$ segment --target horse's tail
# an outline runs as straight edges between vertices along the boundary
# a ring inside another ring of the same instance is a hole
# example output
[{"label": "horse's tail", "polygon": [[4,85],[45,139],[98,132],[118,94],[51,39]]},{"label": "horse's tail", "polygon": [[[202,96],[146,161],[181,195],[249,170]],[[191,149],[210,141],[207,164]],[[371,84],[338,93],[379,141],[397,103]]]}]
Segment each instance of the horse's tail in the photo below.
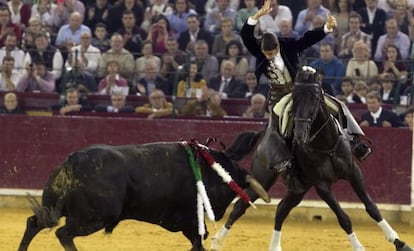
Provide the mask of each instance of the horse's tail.
[{"label": "horse's tail", "polygon": [[259,140],[263,135],[265,131],[261,130],[262,131],[256,132],[250,131],[239,134],[236,139],[230,147],[225,151],[229,158],[233,160],[238,161],[245,157],[246,156],[251,153],[251,152],[254,148]]}]

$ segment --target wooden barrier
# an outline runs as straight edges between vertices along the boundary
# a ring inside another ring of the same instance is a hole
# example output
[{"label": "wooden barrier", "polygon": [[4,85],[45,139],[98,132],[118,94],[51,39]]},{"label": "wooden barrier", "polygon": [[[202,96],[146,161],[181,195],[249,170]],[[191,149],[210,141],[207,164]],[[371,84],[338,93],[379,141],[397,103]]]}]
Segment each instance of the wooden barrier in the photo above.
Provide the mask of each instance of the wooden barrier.
[{"label": "wooden barrier", "polygon": [[[195,138],[202,141],[209,137],[216,137],[221,140],[228,146],[240,132],[251,130],[260,130],[266,125],[265,121],[189,119],[164,119],[152,120],[136,117],[112,117],[72,116],[37,117],[17,115],[12,116],[0,115],[0,126],[2,133],[2,138],[0,142],[0,188],[42,189],[49,175],[58,163],[62,162],[69,153],[91,144],[136,144],[159,141],[176,141],[182,138],[187,139]],[[411,189],[411,133],[408,129],[382,128],[367,128],[367,135],[372,138],[375,148],[375,153],[362,164],[362,171],[366,178],[367,188],[376,202],[409,205]],[[352,193],[349,185],[343,182],[338,182],[335,186],[335,192],[340,201],[358,202],[357,197]],[[284,186],[279,181],[271,190],[271,197],[281,198],[285,191]],[[317,199],[316,193],[312,192],[305,199]],[[243,161],[243,165],[249,169],[248,161]]]}]

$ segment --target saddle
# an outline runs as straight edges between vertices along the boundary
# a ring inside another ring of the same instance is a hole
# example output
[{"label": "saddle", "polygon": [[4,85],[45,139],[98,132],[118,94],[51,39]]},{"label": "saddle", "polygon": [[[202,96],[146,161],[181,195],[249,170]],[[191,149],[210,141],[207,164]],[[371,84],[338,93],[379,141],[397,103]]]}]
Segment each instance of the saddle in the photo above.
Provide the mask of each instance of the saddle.
[{"label": "saddle", "polygon": [[[293,101],[291,92],[281,98],[279,102],[275,104],[272,110],[274,114],[278,117],[278,129],[280,134],[285,138],[291,138],[293,132],[294,120],[291,114],[292,112]],[[343,128],[346,123],[346,119],[343,112],[340,102],[333,97],[328,95],[324,95],[325,104],[327,105],[328,111],[331,115],[333,115],[339,125],[339,128]]]}]

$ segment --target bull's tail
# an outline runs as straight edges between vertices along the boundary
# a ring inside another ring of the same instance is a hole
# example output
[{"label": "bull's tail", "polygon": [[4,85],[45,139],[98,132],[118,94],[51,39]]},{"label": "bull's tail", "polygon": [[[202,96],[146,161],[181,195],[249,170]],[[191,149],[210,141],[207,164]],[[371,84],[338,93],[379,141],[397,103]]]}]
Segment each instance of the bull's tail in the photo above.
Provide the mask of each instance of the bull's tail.
[{"label": "bull's tail", "polygon": [[261,130],[262,131],[256,132],[251,131],[242,133],[238,135],[236,139],[230,147],[226,150],[226,154],[233,160],[238,161],[240,160],[252,152],[260,138],[262,137],[265,131]]},{"label": "bull's tail", "polygon": [[40,204],[36,199],[35,197],[28,193],[27,198],[30,203],[32,207],[32,210],[36,216],[37,219],[37,223],[39,227],[47,228],[51,228],[57,226],[61,215],[62,206],[63,204],[62,199],[58,199],[55,208],[48,208],[44,206],[40,205]]}]

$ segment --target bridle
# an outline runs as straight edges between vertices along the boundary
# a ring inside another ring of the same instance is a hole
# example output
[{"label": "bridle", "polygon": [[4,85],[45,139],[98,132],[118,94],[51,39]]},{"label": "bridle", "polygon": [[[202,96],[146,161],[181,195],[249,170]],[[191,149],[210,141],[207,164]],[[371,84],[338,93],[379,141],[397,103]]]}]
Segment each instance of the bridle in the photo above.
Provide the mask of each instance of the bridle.
[{"label": "bridle", "polygon": [[[315,120],[316,116],[318,115],[317,110],[320,108],[319,104],[314,107],[314,109],[312,113],[312,117],[308,118],[304,118],[298,117],[295,116],[294,121],[302,122],[306,122],[309,123],[309,131],[312,126],[312,124]],[[319,129],[309,137],[309,142],[312,142],[321,132],[331,119],[331,116],[328,116],[328,117]],[[320,89],[321,88],[319,84],[317,83],[305,83],[297,82],[296,81],[295,86],[304,87],[311,87]],[[319,100],[324,97],[319,96],[315,96],[315,98],[319,99]]]}]

